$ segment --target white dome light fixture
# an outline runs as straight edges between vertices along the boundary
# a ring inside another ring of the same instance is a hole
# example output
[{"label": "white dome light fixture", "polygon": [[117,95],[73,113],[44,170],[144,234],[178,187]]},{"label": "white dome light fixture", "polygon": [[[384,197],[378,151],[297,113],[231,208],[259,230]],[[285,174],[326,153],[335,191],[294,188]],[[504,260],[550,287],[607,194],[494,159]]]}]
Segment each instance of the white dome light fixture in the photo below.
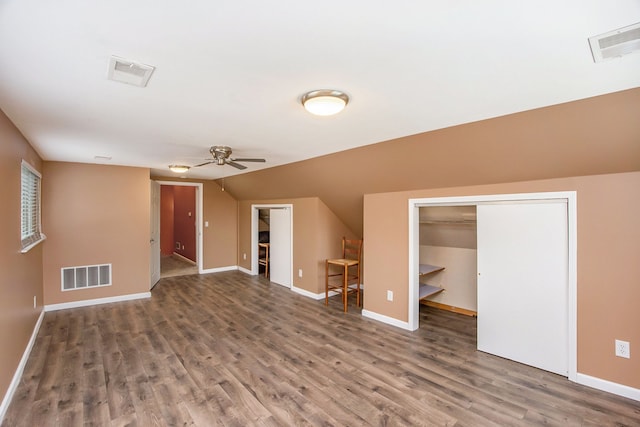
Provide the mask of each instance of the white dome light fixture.
[{"label": "white dome light fixture", "polygon": [[173,172],[176,173],[183,173],[187,172],[190,168],[189,166],[183,165],[169,165],[169,169]]},{"label": "white dome light fixture", "polygon": [[312,114],[322,116],[328,116],[336,114],[343,110],[349,101],[348,95],[343,92],[335,90],[315,90],[304,94],[301,99],[301,102],[305,109]]}]

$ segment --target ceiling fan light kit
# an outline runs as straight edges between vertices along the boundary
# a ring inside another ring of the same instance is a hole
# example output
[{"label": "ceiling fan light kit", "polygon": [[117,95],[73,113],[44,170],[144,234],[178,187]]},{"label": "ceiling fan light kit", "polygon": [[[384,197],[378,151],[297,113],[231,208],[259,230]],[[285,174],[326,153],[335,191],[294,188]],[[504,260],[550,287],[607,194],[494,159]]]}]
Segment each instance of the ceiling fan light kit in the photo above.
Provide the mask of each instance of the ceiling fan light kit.
[{"label": "ceiling fan light kit", "polygon": [[187,172],[190,168],[190,166],[182,165],[169,165],[169,168],[172,172],[177,173],[183,173]]},{"label": "ceiling fan light kit", "polygon": [[301,102],[305,109],[312,114],[322,116],[328,116],[336,114],[340,112],[345,108],[349,101],[349,97],[346,93],[336,90],[316,90],[305,93],[301,98]]}]

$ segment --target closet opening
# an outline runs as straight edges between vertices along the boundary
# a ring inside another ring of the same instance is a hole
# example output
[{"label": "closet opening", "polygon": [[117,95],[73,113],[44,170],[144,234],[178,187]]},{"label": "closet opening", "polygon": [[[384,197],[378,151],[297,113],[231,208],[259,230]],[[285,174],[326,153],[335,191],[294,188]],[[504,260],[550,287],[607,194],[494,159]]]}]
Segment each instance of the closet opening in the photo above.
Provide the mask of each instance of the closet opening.
[{"label": "closet opening", "polygon": [[252,242],[251,259],[251,274],[255,275],[262,274],[272,282],[286,287],[291,288],[293,281],[292,267],[293,263],[293,206],[289,204],[270,204],[266,205],[252,205],[251,217],[252,225],[251,238]]},{"label": "closet opening", "polygon": [[409,199],[409,313],[407,329],[414,330],[419,327],[421,302],[439,308],[477,316],[477,349],[492,354],[562,375],[576,382],[577,375],[576,352],[577,321],[576,317],[577,271],[576,258],[577,236],[576,192],[563,192],[511,194],[415,199]]},{"label": "closet opening", "polygon": [[465,206],[427,206],[419,208],[419,303],[424,305],[472,316],[477,316],[477,248],[476,205]]}]

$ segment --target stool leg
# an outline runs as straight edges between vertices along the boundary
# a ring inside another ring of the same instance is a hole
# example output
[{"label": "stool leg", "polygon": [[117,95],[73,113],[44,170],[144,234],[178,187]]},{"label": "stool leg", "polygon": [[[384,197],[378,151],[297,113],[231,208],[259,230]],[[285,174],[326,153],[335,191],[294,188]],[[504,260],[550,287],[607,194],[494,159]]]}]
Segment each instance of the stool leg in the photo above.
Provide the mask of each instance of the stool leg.
[{"label": "stool leg", "polygon": [[328,275],[329,269],[328,265],[330,264],[326,260],[325,265],[325,305],[328,306]]},{"label": "stool leg", "polygon": [[356,268],[357,268],[357,281],[356,285],[357,289],[357,306],[360,307],[361,305],[360,286],[360,268],[359,263]]},{"label": "stool leg", "polygon": [[343,275],[344,280],[343,295],[344,312],[346,313],[347,312],[348,302],[348,267],[345,263]]}]

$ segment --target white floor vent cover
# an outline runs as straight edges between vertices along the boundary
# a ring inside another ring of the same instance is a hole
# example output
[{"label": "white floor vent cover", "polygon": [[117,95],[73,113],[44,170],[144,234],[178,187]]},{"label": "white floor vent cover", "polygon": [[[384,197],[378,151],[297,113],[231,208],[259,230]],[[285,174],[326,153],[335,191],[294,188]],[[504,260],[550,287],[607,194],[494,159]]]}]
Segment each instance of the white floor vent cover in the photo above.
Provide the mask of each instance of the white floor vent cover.
[{"label": "white floor vent cover", "polygon": [[593,56],[595,62],[601,62],[606,60],[640,51],[640,22],[632,25],[603,34],[588,38]]},{"label": "white floor vent cover", "polygon": [[62,287],[63,291],[96,287],[109,286],[111,285],[111,264],[84,266],[61,268]]},{"label": "white floor vent cover", "polygon": [[110,58],[108,73],[108,79],[137,86],[144,87],[146,86],[155,68],[152,66],[121,58],[114,56]]}]

